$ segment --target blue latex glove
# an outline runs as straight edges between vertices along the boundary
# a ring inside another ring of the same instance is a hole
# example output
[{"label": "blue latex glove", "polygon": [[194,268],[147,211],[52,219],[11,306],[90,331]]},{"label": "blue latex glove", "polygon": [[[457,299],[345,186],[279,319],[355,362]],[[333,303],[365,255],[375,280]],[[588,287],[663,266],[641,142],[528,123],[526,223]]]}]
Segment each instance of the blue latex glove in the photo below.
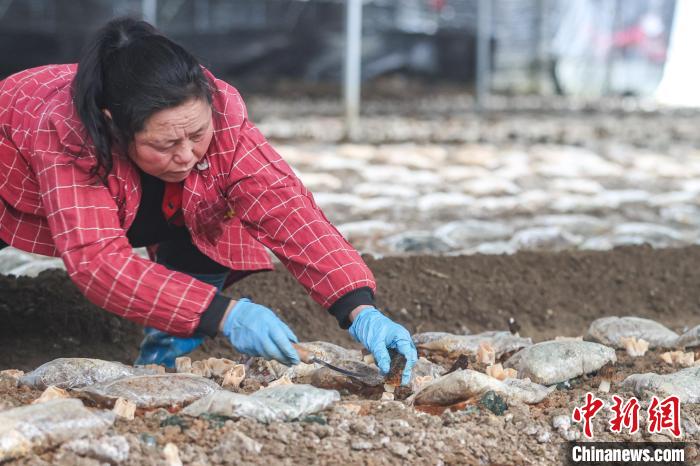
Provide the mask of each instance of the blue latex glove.
[{"label": "blue latex glove", "polygon": [[258,356],[268,359],[274,359],[286,365],[300,364],[300,360],[297,351],[293,348],[292,343],[298,343],[298,339],[285,323],[278,318],[273,311],[263,306],[255,304],[246,298],[241,298],[225,318],[222,332],[239,352],[253,356]]},{"label": "blue latex glove", "polygon": [[374,307],[369,307],[364,309],[356,316],[349,329],[350,334],[359,342],[363,344],[373,355],[377,366],[383,375],[390,371],[390,356],[387,348],[395,349],[406,358],[406,362],[401,381],[402,385],[408,385],[410,381],[411,371],[417,360],[417,351],[409,333],[404,327],[394,322]]},{"label": "blue latex glove", "polygon": [[191,352],[204,341],[202,337],[195,337],[183,338],[173,336],[153,328],[147,327],[145,330],[145,337],[141,344],[138,358],[134,364],[137,365],[158,364],[170,368],[175,368],[175,359]]}]

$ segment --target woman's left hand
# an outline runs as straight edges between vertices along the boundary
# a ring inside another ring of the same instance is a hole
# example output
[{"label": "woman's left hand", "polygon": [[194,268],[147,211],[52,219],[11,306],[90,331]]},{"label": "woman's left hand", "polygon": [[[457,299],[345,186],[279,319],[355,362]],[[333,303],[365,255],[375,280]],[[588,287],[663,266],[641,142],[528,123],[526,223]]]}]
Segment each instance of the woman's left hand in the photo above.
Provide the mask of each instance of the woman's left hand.
[{"label": "woman's left hand", "polygon": [[395,349],[406,358],[406,362],[401,381],[402,385],[409,385],[412,369],[417,360],[417,350],[407,329],[391,320],[375,308],[370,306],[360,311],[355,317],[349,329],[350,334],[372,352],[376,363],[382,374],[387,374],[390,369],[390,358],[388,348]]}]

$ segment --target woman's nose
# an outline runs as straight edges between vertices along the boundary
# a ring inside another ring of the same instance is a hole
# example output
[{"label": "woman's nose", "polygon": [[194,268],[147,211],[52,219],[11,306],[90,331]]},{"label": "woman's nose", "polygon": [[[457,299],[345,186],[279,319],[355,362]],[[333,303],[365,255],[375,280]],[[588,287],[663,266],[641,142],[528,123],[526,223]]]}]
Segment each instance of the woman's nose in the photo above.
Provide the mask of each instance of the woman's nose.
[{"label": "woman's nose", "polygon": [[177,163],[186,165],[191,163],[196,157],[193,145],[187,143],[180,146],[178,151],[175,153],[174,158]]}]

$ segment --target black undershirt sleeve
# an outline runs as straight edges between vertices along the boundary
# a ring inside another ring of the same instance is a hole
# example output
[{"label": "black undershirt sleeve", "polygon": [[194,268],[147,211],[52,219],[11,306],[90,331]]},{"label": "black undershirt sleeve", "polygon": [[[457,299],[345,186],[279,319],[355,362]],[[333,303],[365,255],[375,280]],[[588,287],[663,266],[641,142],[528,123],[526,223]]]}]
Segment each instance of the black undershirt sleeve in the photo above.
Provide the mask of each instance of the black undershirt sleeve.
[{"label": "black undershirt sleeve", "polygon": [[220,323],[224,315],[226,310],[231,303],[232,299],[225,296],[219,293],[217,293],[208,307],[201,315],[199,324],[193,336],[205,336],[214,337],[217,335]]},{"label": "black undershirt sleeve", "polygon": [[351,324],[349,317],[350,313],[357,307],[361,305],[367,305],[374,306],[374,295],[370,287],[364,287],[352,291],[339,298],[328,310],[337,320],[341,328],[348,329]]}]

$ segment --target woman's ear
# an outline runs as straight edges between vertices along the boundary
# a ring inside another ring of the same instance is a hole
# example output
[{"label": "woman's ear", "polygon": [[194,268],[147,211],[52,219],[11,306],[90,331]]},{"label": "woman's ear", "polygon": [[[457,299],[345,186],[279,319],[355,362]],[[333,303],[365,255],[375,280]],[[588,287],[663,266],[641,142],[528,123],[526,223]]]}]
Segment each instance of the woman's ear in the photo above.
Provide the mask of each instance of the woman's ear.
[{"label": "woman's ear", "polygon": [[101,111],[107,120],[107,126],[111,134],[111,136],[115,142],[119,142],[120,140],[119,132],[116,128],[113,121],[111,113],[108,109],[102,109]]}]

